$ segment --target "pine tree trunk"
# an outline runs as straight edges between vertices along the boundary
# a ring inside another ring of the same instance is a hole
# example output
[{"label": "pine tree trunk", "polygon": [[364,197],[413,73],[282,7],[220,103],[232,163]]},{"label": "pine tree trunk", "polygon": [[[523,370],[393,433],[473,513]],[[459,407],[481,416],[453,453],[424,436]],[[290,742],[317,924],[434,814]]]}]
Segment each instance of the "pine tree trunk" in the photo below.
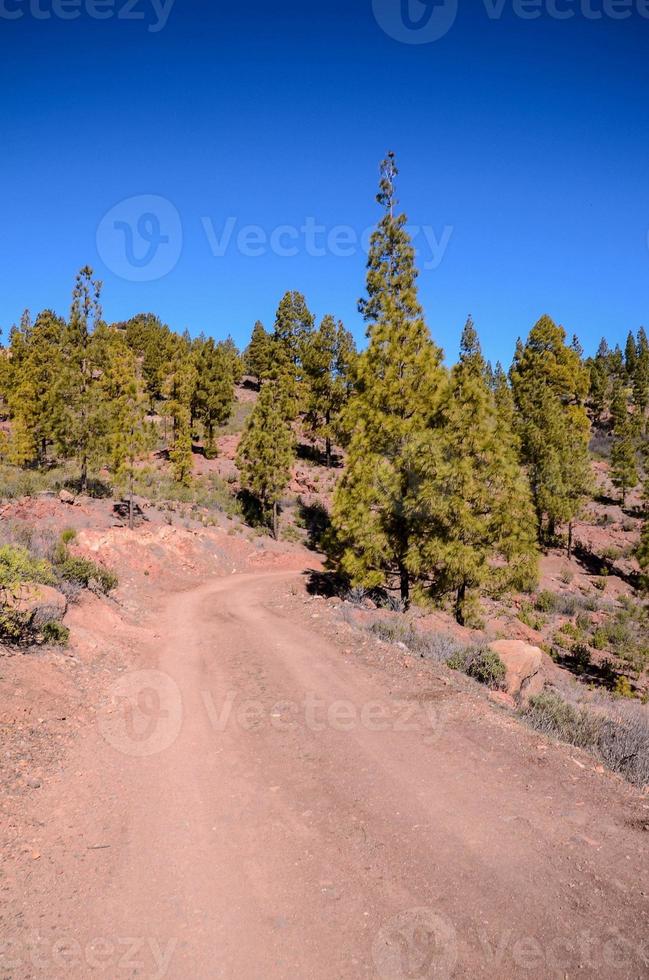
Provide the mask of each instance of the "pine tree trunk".
[{"label": "pine tree trunk", "polygon": [[278,507],[277,502],[273,502],[272,513],[272,533],[275,540],[277,540],[278,536]]},{"label": "pine tree trunk", "polygon": [[132,530],[134,529],[134,524],[133,487],[133,474],[132,471],[130,475],[129,496],[129,529]]},{"label": "pine tree trunk", "polygon": [[401,599],[404,605],[405,610],[410,609],[410,576],[408,570],[404,565],[400,565],[399,571],[400,575],[400,589]]},{"label": "pine tree trunk", "polygon": [[331,468],[332,458],[332,450],[331,439],[329,433],[329,428],[331,420],[331,413],[328,411],[326,411],[325,416],[325,423],[327,428],[326,445],[326,464],[327,468]]},{"label": "pine tree trunk", "polygon": [[81,470],[80,483],[80,493],[85,494],[87,489],[88,479],[88,468],[87,455],[82,458]]},{"label": "pine tree trunk", "polygon": [[461,626],[465,626],[464,604],[466,599],[466,582],[463,581],[458,590],[456,600],[455,616],[457,623]]},{"label": "pine tree trunk", "polygon": [[570,521],[568,531],[568,560],[571,560],[572,556],[573,548],[573,523],[574,522]]}]

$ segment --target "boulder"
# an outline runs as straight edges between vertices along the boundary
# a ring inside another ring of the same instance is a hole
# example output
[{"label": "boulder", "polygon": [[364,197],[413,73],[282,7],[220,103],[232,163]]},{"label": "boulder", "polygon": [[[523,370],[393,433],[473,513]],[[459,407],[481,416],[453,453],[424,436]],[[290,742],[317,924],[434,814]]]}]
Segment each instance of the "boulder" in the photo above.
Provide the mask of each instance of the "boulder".
[{"label": "boulder", "polygon": [[17,595],[8,600],[5,604],[25,618],[26,625],[31,629],[39,630],[49,623],[59,621],[63,618],[67,610],[68,605],[66,597],[55,589],[46,585],[26,583],[21,588]]},{"label": "boulder", "polygon": [[65,503],[69,505],[74,505],[76,497],[69,491],[65,489],[62,489],[59,494],[59,498],[60,502]]},{"label": "boulder", "polygon": [[544,661],[545,655],[541,649],[519,640],[499,640],[490,644],[489,648],[499,656],[506,668],[505,692],[519,704],[525,703],[532,697],[542,692],[545,685]]}]

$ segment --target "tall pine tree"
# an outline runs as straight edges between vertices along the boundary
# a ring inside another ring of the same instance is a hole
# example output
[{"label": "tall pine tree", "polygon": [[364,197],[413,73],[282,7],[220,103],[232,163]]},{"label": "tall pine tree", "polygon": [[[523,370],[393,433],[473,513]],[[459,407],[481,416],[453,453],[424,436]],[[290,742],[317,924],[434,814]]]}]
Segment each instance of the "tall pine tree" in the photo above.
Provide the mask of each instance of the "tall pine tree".
[{"label": "tall pine tree", "polygon": [[280,382],[268,382],[262,386],[260,396],[249,419],[238,450],[237,461],[243,488],[249,491],[258,501],[264,518],[268,523],[275,539],[278,535],[279,502],[289,483],[294,453],[294,437],[291,427],[282,410],[282,393],[278,390]]},{"label": "tall pine tree", "polygon": [[101,283],[92,279],[93,273],[91,267],[84,267],[77,276],[69,320],[64,333],[61,356],[61,370],[55,386],[53,406],[53,432],[58,449],[64,458],[75,460],[80,470],[80,490],[83,494],[87,489],[89,466],[99,461],[104,447],[105,419],[98,380],[101,372],[99,344],[95,342],[94,334],[101,321]]},{"label": "tall pine tree", "polygon": [[336,421],[349,396],[356,350],[352,335],[345,328],[342,322],[337,323],[332,316],[325,316],[319,328],[304,346],[303,358],[305,377],[308,385],[307,416],[315,435],[325,440],[325,459],[327,467],[332,466],[332,441]]},{"label": "tall pine tree", "polygon": [[217,344],[210,338],[201,343],[194,353],[196,369],[196,384],[194,392],[194,415],[202,425],[205,435],[205,455],[209,459],[216,455],[215,438],[215,429],[227,422],[231,415],[234,398],[234,378],[233,373],[235,361],[229,349],[223,344]]},{"label": "tall pine tree", "polygon": [[566,333],[547,316],[543,316],[533,328],[526,344],[518,346],[510,376],[518,415],[517,424],[521,440],[522,458],[528,469],[542,542],[552,542],[559,524],[569,525],[569,548],[572,524],[591,490],[591,478],[589,453],[590,425],[585,405],[590,385],[590,375],[577,351],[566,345]]},{"label": "tall pine tree", "polygon": [[442,449],[440,458],[422,455],[421,499],[427,511],[429,527],[420,551],[424,569],[434,569],[432,584],[435,593],[453,593],[456,619],[463,626],[470,621],[472,608],[481,592],[496,593],[510,587],[529,588],[536,583],[538,558],[535,520],[529,485],[518,461],[515,442],[504,413],[500,414],[490,385],[473,320],[469,318],[462,335],[460,360],[452,372],[443,407]]},{"label": "tall pine tree", "polygon": [[353,583],[369,587],[384,586],[398,589],[404,606],[410,605],[413,582],[427,572],[421,554],[421,512],[416,475],[416,458],[422,447],[422,433],[429,433],[439,409],[444,377],[441,352],[431,339],[417,296],[415,254],[406,226],[406,215],[397,213],[396,180],[398,172],[392,152],[382,163],[378,201],[384,213],[372,236],[367,269],[367,296],[358,306],[368,324],[368,346],[357,360],[355,389],[345,413],[345,425],[352,434],[346,469],[336,491],[332,511],[335,558]]}]

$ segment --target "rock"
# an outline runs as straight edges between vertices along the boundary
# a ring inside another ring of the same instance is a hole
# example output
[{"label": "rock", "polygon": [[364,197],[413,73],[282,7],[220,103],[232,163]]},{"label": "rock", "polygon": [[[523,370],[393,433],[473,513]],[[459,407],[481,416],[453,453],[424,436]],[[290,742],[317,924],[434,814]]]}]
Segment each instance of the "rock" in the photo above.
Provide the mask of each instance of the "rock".
[{"label": "rock", "polygon": [[544,660],[545,655],[541,649],[519,640],[499,640],[490,644],[490,649],[499,655],[507,670],[505,685],[506,694],[515,700],[518,704],[525,703],[532,697],[542,692],[545,685]]},{"label": "rock", "polygon": [[60,502],[65,503],[69,505],[74,505],[76,497],[68,490],[62,489],[59,494],[59,498]]},{"label": "rock", "polygon": [[41,782],[38,778],[32,777],[27,780],[27,785],[31,788],[36,789],[41,788]]},{"label": "rock", "polygon": [[28,627],[35,629],[40,629],[47,624],[61,620],[67,611],[68,604],[65,596],[50,586],[31,583],[25,583],[18,594],[6,602],[7,606],[24,616]]},{"label": "rock", "polygon": [[489,695],[489,699],[493,702],[507,708],[514,709],[516,706],[516,702],[512,696],[504,691],[490,691]]}]

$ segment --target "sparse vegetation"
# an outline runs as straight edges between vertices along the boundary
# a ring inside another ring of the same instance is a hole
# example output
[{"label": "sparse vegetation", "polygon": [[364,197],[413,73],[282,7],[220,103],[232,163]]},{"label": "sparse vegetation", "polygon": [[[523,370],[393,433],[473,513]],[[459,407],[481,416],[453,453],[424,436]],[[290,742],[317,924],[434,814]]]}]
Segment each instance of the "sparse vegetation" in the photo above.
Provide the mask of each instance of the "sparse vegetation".
[{"label": "sparse vegetation", "polygon": [[557,692],[547,691],[531,699],[528,706],[522,709],[521,716],[536,730],[570,744],[590,751],[597,755],[608,768],[641,787],[649,783],[649,726],[646,715],[640,713],[642,709],[631,710],[622,714],[611,709],[571,704]]}]

